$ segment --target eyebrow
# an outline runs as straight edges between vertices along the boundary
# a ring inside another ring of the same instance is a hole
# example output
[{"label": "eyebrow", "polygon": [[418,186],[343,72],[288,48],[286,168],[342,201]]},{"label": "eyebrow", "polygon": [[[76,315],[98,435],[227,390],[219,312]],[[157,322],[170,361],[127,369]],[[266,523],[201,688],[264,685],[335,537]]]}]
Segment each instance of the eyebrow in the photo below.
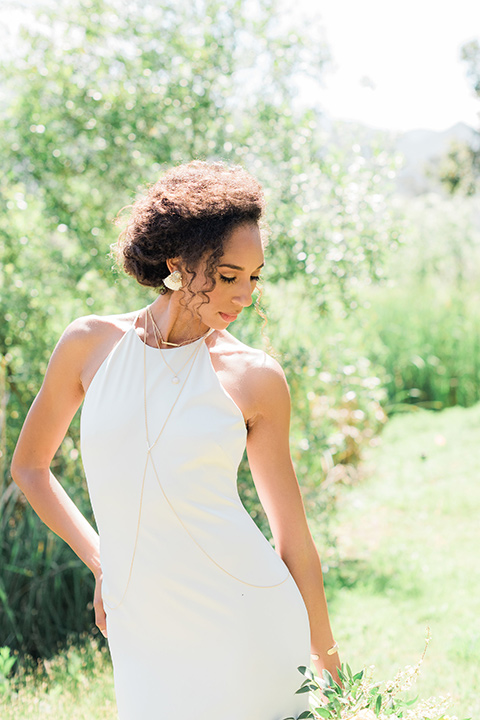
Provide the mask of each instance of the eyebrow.
[{"label": "eyebrow", "polygon": [[[227,263],[223,263],[217,266],[218,267],[226,267],[234,270],[243,271],[245,270],[245,268],[232,264]],[[263,262],[257,269],[258,270],[265,266]]]}]

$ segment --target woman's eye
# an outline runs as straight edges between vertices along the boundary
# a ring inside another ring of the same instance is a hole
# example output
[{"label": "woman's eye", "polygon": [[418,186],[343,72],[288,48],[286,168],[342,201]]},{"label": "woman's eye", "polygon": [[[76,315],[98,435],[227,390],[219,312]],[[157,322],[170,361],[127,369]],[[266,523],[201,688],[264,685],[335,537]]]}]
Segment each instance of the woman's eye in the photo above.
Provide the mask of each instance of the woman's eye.
[{"label": "woman's eye", "polygon": [[[237,278],[236,276],[233,277],[225,276],[221,274],[220,275],[221,282],[222,281],[226,283],[231,283],[229,284],[236,282]],[[257,282],[261,279],[260,276],[251,276],[251,281],[256,282]]]}]

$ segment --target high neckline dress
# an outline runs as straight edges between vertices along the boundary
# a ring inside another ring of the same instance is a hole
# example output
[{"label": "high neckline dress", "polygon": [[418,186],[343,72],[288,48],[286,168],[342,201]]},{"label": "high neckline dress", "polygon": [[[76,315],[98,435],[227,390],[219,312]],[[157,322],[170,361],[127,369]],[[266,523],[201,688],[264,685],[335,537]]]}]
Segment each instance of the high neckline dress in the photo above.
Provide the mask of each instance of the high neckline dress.
[{"label": "high neckline dress", "polygon": [[81,451],[90,497],[100,538],[100,554],[103,573],[102,593],[107,617],[107,636],[112,659],[119,720],[281,720],[295,718],[309,707],[308,694],[295,694],[304,678],[296,668],[310,665],[310,628],[307,610],[298,588],[286,565],[243,507],[237,488],[237,470],[245,448],[246,430],[243,414],[218,380],[205,339],[164,351],[145,345],[132,324],[101,365],[86,392],[81,418]]}]

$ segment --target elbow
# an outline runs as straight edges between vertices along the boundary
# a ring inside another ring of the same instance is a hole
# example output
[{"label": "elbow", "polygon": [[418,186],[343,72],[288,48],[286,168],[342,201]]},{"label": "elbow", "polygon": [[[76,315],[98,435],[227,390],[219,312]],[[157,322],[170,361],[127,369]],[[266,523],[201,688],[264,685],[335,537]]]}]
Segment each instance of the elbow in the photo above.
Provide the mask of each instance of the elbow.
[{"label": "elbow", "polygon": [[279,544],[277,552],[287,565],[287,566],[294,565],[299,568],[307,569],[311,565],[312,561],[316,562],[318,558],[318,552],[311,536],[308,536],[304,538],[302,537],[301,541]]},{"label": "elbow", "polygon": [[19,488],[23,491],[28,484],[31,473],[31,468],[20,461],[16,453],[14,453],[11,463],[10,468],[10,472],[12,479]]},{"label": "elbow", "polygon": [[22,469],[19,463],[16,459],[15,454],[11,462],[10,469],[10,474],[14,482],[21,488],[22,482]]}]

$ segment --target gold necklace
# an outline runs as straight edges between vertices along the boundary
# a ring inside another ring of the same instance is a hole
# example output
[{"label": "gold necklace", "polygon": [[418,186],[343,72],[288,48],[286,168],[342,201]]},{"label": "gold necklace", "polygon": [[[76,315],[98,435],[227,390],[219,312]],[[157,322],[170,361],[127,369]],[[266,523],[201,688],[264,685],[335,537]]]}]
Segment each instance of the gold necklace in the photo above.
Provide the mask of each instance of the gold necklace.
[{"label": "gold necklace", "polygon": [[164,340],[163,336],[151,312],[150,306],[148,306],[147,310],[154,329],[158,334],[160,338],[162,344],[167,345],[174,347],[180,347],[184,345],[193,343],[205,336],[206,334],[197,337],[193,339],[189,339],[180,343],[174,343]]},{"label": "gold necklace", "polygon": [[[177,371],[174,370],[167,361],[165,357],[161,348],[157,332],[156,326],[154,324],[153,328],[156,341],[162,360],[173,375],[172,382],[174,384],[178,384],[180,381],[178,376],[189,362],[194,356],[198,351],[200,344],[187,359],[180,369]],[[204,336],[200,336],[203,338]]]},{"label": "gold necklace", "polygon": [[[116,609],[122,604],[129,586],[132,574],[134,560],[136,553],[140,526],[144,492],[145,481],[149,460],[151,463],[158,482],[159,478],[151,454],[153,449],[159,440],[168,422],[187,382],[202,344],[199,344],[194,353],[195,357],[172,406],[154,442],[150,444],[148,424],[147,407],[146,374],[146,348],[147,316],[145,320],[143,368],[144,409],[145,429],[147,449],[146,460],[144,468],[140,495],[139,512],[137,522],[135,541],[126,585],[120,600],[116,605],[109,605],[104,599],[104,604],[110,609]],[[160,483],[159,483],[163,493],[164,492]]]}]

